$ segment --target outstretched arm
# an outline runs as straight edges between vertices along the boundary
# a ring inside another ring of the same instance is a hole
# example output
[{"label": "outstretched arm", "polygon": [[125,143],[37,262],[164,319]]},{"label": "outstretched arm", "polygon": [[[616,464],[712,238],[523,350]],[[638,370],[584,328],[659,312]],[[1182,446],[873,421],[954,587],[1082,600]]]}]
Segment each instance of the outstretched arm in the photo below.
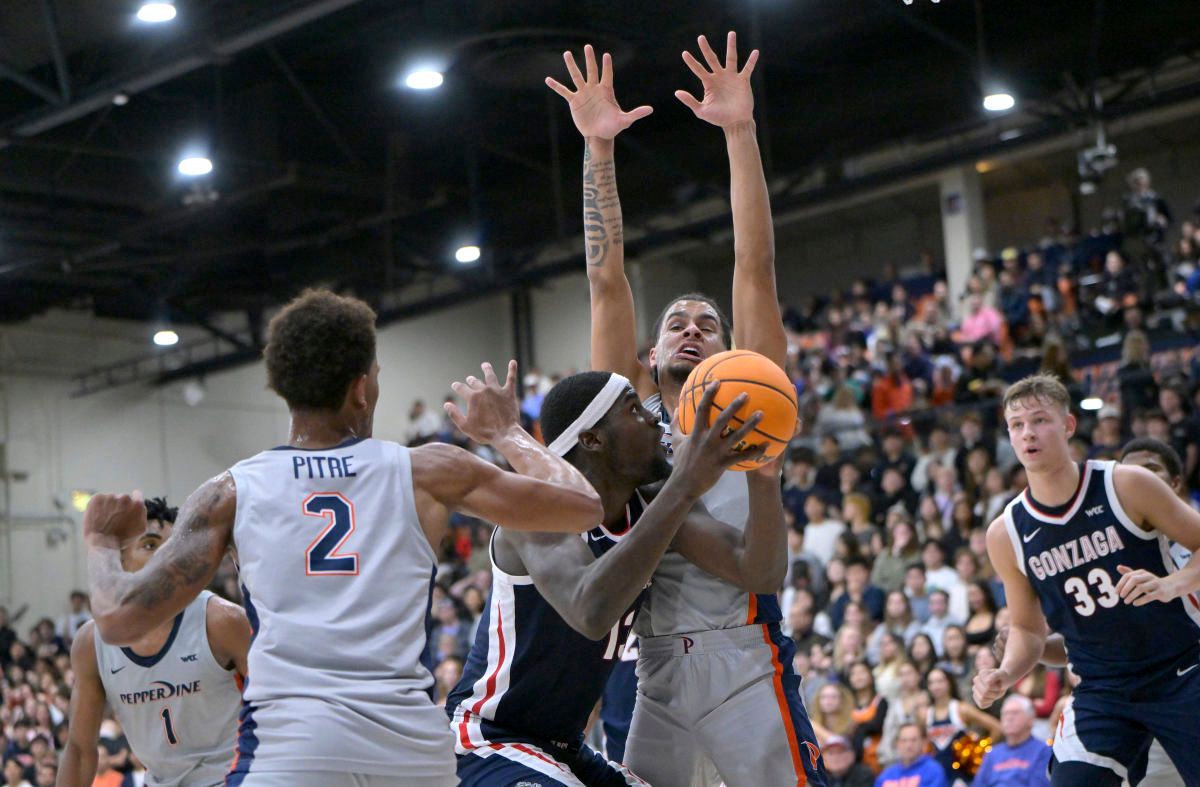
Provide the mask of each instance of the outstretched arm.
[{"label": "outstretched arm", "polygon": [[779,310],[774,265],[774,235],[767,187],[757,140],[753,111],[754,105],[750,79],[759,55],[757,50],[752,51],[739,72],[735,32],[727,35],[726,57],[723,65],[704,36],[698,38],[699,49],[707,68],[686,51],[683,56],[686,65],[700,80],[704,90],[701,101],[681,89],[675,95],[701,119],[721,127],[725,134],[730,168],[735,261],[733,285],[733,327],[736,347],[761,353],[783,367],[786,361],[787,343]]},{"label": "outstretched arm", "polygon": [[690,514],[676,536],[673,547],[692,563],[748,592],[757,593],[776,593],[780,588],[787,572],[787,540],[780,485],[780,464],[777,460],[761,470],[747,473],[750,507],[745,528],[741,531],[713,517],[700,506]]},{"label": "outstretched arm", "polygon": [[236,485],[231,475],[227,472],[206,482],[187,499],[179,511],[172,535],[141,570],[131,573],[124,571],[120,561],[121,543],[145,530],[146,510],[140,495],[96,495],[90,500],[84,519],[84,531],[88,549],[88,563],[91,606],[97,629],[105,642],[116,645],[127,645],[181,612],[203,589],[216,573],[230,540],[236,509]]},{"label": "outstretched arm", "polygon": [[98,670],[95,648],[93,623],[84,624],[77,633],[71,648],[71,664],[75,679],[70,701],[68,739],[62,757],[55,787],[91,787],[97,767],[97,747],[106,698]]},{"label": "outstretched arm", "polygon": [[516,472],[506,472],[468,452],[450,445],[428,444],[412,450],[412,473],[418,513],[424,533],[435,549],[445,534],[449,513],[455,509],[512,529],[579,533],[588,529],[603,519],[603,508],[596,490],[578,470],[537,441],[520,427],[516,394],[517,362],[509,361],[506,382],[501,387],[490,363],[482,364],[483,380],[471,376],[450,386],[463,399],[466,413],[450,402],[444,408],[459,428],[474,441],[494,447]]},{"label": "outstretched arm", "polygon": [[604,53],[598,72],[594,49],[589,45],[584,49],[586,76],[581,74],[572,53],[563,53],[575,92],[548,76],[546,84],[568,102],[574,123],[584,138],[583,209],[585,251],[591,303],[591,368],[615,371],[630,379],[639,395],[646,397],[656,389],[647,369],[638,361],[635,312],[632,292],[624,270],[623,223],[615,173],[614,140],[617,134],[653,110],[643,105],[630,112],[622,111],[616,101],[612,83],[611,55]]}]

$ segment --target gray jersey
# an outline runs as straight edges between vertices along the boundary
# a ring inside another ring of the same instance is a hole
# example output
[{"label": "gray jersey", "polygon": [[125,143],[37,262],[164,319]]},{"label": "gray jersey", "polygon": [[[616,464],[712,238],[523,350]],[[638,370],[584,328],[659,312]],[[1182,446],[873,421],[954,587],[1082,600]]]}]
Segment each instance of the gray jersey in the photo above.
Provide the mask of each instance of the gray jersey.
[{"label": "gray jersey", "polygon": [[385,440],[355,439],[329,449],[304,450],[285,447],[260,453],[230,469],[237,486],[237,508],[233,535],[248,614],[253,630],[234,784],[241,773],[311,770],[412,777],[453,777],[453,742],[444,714],[431,700],[433,678],[425,658],[435,556],[417,517],[409,449]]},{"label": "gray jersey", "polygon": [[94,637],[98,669],[107,698],[135,754],[148,768],[146,784],[155,787],[210,787],[223,784],[233,759],[241,694],[234,674],[217,663],[209,645],[206,624],[206,609],[211,593],[205,591],[175,618],[168,639],[158,654],[141,657],[132,650],[103,643],[97,630]]},{"label": "gray jersey", "polygon": [[[653,577],[649,593],[636,619],[635,632],[642,637],[660,636],[718,629],[726,629],[765,621],[757,597],[699,568],[674,551],[668,551],[662,559]],[[749,498],[746,476],[744,472],[727,471],[716,484],[700,498],[712,517],[743,531],[749,510]],[[670,451],[671,424],[658,393],[645,399],[644,407],[657,414],[664,429],[663,441]]]}]

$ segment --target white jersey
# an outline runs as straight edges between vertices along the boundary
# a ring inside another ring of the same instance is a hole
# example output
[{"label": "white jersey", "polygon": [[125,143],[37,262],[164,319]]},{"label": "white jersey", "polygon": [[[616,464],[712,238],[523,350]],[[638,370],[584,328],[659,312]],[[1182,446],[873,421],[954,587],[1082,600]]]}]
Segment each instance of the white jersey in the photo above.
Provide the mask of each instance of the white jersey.
[{"label": "white jersey", "polygon": [[107,644],[94,632],[97,666],[105,694],[135,754],[147,767],[146,785],[153,787],[215,787],[222,784],[233,760],[241,696],[235,673],[218,664],[212,653],[207,635],[206,610],[211,593],[204,591],[175,618],[168,638],[159,653],[141,657],[130,649]]},{"label": "white jersey", "polygon": [[[738,627],[754,623],[779,622],[778,604],[773,595],[755,596],[696,566],[677,552],[669,550],[662,558],[653,576],[650,591],[635,621],[635,631],[641,638]],[[749,510],[749,495],[746,473],[727,470],[715,485],[701,497],[701,502],[712,516],[740,531],[744,530]],[[658,393],[645,399],[644,406],[659,417],[664,430],[663,443],[671,449],[671,425]]]},{"label": "white jersey", "polygon": [[246,607],[254,632],[234,776],[247,772],[318,770],[422,778],[451,778],[454,773],[453,741],[442,712],[430,699],[434,680],[425,658],[436,556],[420,526],[414,498],[410,450],[393,442],[354,438],[334,448],[311,450],[281,447],[247,459],[230,469],[237,486],[237,510],[233,533]]}]

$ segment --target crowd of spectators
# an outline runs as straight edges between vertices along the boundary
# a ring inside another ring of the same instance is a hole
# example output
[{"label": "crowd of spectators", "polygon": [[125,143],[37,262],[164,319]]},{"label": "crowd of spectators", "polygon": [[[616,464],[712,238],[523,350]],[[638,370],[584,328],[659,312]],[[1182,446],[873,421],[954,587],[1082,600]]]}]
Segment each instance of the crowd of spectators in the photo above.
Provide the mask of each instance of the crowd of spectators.
[{"label": "crowd of spectators", "polygon": [[[802,427],[787,453],[783,483],[790,565],[781,595],[785,631],[796,643],[795,670],[835,785],[869,784],[885,766],[912,767],[912,746],[927,749],[949,778],[969,783],[971,769],[952,766],[979,756],[970,741],[986,736],[1003,753],[1047,739],[1071,686],[1063,671],[1039,667],[1015,687],[1015,700],[981,711],[969,703],[974,671],[997,664],[989,644],[1007,621],[1004,593],[988,560],[983,530],[1026,485],[998,415],[999,395],[1014,378],[1038,369],[1057,374],[1080,399],[1102,386],[1077,368],[1081,357],[1120,350],[1119,363],[1098,410],[1084,410],[1072,448],[1075,459],[1114,458],[1131,437],[1153,436],[1171,444],[1183,458],[1190,489],[1200,490],[1200,355],[1193,355],[1200,313],[1200,231],[1195,220],[1171,227],[1169,209],[1149,188],[1148,176],[1135,172],[1123,211],[1106,216],[1104,227],[1082,236],[1051,221],[1042,240],[1026,248],[978,253],[964,292],[952,293],[930,258],[903,276],[891,265],[877,281],[856,280],[847,291],[782,307],[789,338],[788,372],[797,389]],[[20,639],[0,607],[0,666],[3,670],[0,739],[6,785],[53,784],[55,756],[64,743],[71,677],[68,654],[71,636],[86,617],[86,597],[79,594],[62,622],[39,621]],[[456,683],[485,606],[490,585],[489,524],[458,514],[440,551],[429,646],[439,703]],[[452,442],[502,465],[501,457],[467,439],[441,410],[417,400],[411,408],[405,443]],[[103,726],[102,785],[138,784],[137,766],[115,720]],[[542,398],[558,378],[533,369],[523,376],[522,419],[535,434]],[[225,565],[212,589],[240,601],[233,566]],[[1155,354],[1159,334],[1190,334],[1192,341]],[[977,784],[986,785],[996,763],[984,759]]]}]

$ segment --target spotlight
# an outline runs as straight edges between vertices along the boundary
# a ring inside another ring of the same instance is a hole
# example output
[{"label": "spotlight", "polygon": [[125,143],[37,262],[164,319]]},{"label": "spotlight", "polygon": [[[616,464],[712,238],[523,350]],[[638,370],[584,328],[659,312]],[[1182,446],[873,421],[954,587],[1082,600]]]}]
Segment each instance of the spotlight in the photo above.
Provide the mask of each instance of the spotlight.
[{"label": "spotlight", "polygon": [[983,98],[983,106],[985,110],[992,112],[1000,112],[1012,109],[1015,105],[1015,98],[1009,93],[1002,91],[998,91],[987,95]]},{"label": "spotlight", "polygon": [[1089,411],[1097,411],[1101,409],[1104,403],[1102,399],[1098,397],[1089,397],[1082,400],[1080,404],[1081,409]]},{"label": "spotlight", "polygon": [[443,76],[441,72],[431,69],[419,69],[411,72],[406,76],[404,81],[406,86],[411,89],[418,90],[429,90],[439,88],[443,83]]},{"label": "spotlight", "polygon": [[170,21],[176,17],[176,10],[172,2],[153,1],[144,3],[137,12],[137,17],[140,21],[151,24],[156,24]]},{"label": "spotlight", "polygon": [[460,263],[466,264],[474,262],[480,259],[481,254],[481,250],[478,246],[468,245],[457,249],[455,253],[455,259]]},{"label": "spotlight", "polygon": [[178,334],[172,330],[168,329],[158,330],[154,335],[153,340],[155,345],[165,347],[175,345],[179,340]]},{"label": "spotlight", "polygon": [[196,177],[208,174],[213,171],[213,164],[209,158],[202,156],[190,156],[182,159],[178,164],[178,170],[180,174],[189,177]]},{"label": "spotlight", "polygon": [[115,94],[112,99],[113,106],[125,106],[129,101],[129,95],[123,91]]}]

